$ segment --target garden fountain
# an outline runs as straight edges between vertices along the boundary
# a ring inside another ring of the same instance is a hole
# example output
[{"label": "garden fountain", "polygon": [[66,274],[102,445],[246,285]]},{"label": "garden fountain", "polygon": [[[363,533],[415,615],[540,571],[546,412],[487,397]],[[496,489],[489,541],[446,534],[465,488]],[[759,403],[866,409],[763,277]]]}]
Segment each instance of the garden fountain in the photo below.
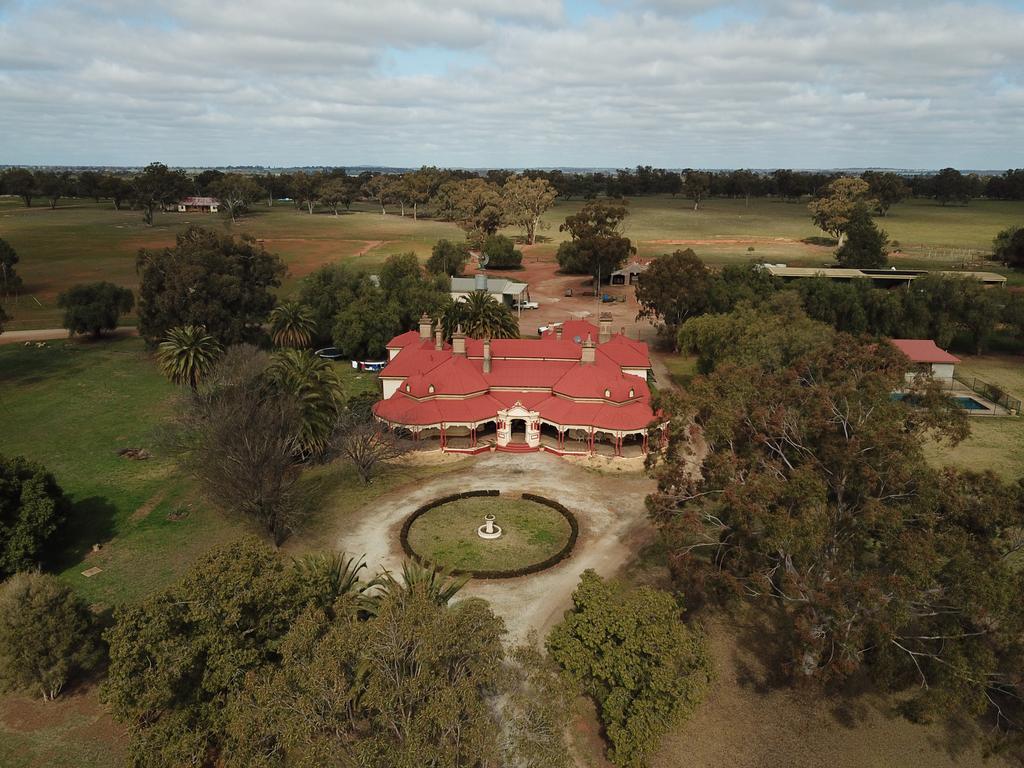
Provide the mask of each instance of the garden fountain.
[{"label": "garden fountain", "polygon": [[494,524],[495,518],[494,514],[488,514],[484,516],[485,523],[478,527],[477,531],[479,536],[484,539],[498,539],[502,534],[502,529],[498,526]]}]

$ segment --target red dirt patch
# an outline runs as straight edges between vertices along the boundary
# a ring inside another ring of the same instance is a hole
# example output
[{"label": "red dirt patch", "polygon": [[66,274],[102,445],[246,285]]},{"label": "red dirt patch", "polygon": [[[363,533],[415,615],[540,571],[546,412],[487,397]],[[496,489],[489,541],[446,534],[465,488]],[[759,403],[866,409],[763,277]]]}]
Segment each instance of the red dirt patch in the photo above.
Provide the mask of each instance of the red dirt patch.
[{"label": "red dirt patch", "polygon": [[166,496],[166,490],[160,490],[148,499],[133,512],[130,517],[131,521],[138,522],[146,518],[163,500]]},{"label": "red dirt patch", "polygon": [[[5,732],[18,735],[22,742],[30,746],[33,759],[31,764],[43,766],[80,764],[78,758],[86,758],[89,765],[126,765],[128,735],[126,729],[116,723],[98,700],[96,687],[86,687],[61,696],[55,701],[50,702],[18,696],[0,697],[0,739]],[[102,754],[102,763],[90,758]]]}]

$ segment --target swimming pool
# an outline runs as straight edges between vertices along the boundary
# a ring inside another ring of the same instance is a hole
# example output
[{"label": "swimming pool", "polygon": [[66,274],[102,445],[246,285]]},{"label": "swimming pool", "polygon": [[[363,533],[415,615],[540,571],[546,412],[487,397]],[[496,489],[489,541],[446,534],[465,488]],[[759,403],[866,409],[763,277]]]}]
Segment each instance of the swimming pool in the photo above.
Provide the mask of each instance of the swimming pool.
[{"label": "swimming pool", "polygon": [[962,409],[971,411],[980,410],[986,411],[990,410],[988,406],[969,396],[955,396],[955,399]]},{"label": "swimming pool", "polygon": [[[991,411],[989,407],[972,397],[964,395],[957,395],[952,397],[962,409],[970,411]],[[913,405],[915,399],[915,395],[908,395],[908,393],[896,392],[891,394],[892,400],[906,400]]]}]

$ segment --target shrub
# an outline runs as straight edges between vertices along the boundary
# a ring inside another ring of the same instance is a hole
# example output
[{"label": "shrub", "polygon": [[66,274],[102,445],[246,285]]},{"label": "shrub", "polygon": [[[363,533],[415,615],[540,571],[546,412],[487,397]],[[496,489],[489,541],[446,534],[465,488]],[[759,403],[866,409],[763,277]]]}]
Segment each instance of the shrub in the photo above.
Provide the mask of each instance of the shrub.
[{"label": "shrub", "polygon": [[101,655],[95,623],[86,605],[65,585],[54,576],[33,572],[23,572],[15,575],[0,587],[0,687],[16,690],[31,690],[42,695],[44,700],[53,700],[68,682],[87,673],[96,667]]},{"label": "shrub", "polygon": [[63,327],[67,329],[71,335],[87,333],[98,338],[104,330],[112,330],[116,328],[121,314],[131,311],[134,306],[134,296],[131,290],[106,282],[96,282],[76,285],[58,296],[58,306],[64,310]]},{"label": "shrub", "polygon": [[21,457],[8,459],[0,455],[0,579],[19,570],[26,570],[36,567],[49,553],[47,549],[55,532],[70,508],[70,503],[52,475],[41,465]]},{"label": "shrub", "polygon": [[442,239],[433,246],[432,254],[426,263],[426,271],[436,275],[457,276],[462,274],[464,268],[470,258],[470,248],[467,242],[459,242]]},{"label": "shrub", "polygon": [[700,705],[710,681],[710,661],[704,639],[682,624],[679,607],[669,593],[644,586],[628,592],[620,585],[605,581],[592,570],[584,571],[573,597],[573,607],[548,637],[547,646],[552,658],[594,699],[610,745],[609,757],[616,766],[640,766],[661,736]]},{"label": "shrub", "polygon": [[483,243],[482,251],[488,259],[487,267],[493,269],[511,269],[520,268],[522,263],[522,252],[516,249],[512,240],[502,235],[489,235]]}]

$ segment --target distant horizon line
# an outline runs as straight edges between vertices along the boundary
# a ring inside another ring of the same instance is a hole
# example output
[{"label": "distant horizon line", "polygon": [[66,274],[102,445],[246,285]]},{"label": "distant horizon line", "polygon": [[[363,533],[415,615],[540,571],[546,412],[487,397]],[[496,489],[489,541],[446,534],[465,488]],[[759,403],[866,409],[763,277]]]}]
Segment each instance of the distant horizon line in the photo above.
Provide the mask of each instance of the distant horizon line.
[{"label": "distant horizon line", "polygon": [[[236,164],[214,165],[167,163],[168,167],[188,171],[202,171],[209,170],[233,172],[242,171],[255,172],[320,171],[342,169],[349,171],[375,171],[383,173],[401,173],[415,171],[422,167],[435,167],[440,170],[481,172],[494,171],[560,171],[564,173],[615,173],[621,170],[634,170],[639,167],[678,172],[689,170],[704,172],[723,172],[746,170],[758,173],[771,173],[778,170],[788,170],[801,173],[821,173],[878,171],[912,175],[926,175],[938,173],[942,168],[879,166],[796,167],[792,166],[725,166],[719,167],[638,165],[634,166],[547,166],[539,165],[517,166],[458,166],[436,165],[407,166],[376,164],[259,165],[242,165]],[[19,168],[45,170],[105,170],[132,171],[144,169],[149,164],[63,164],[57,163],[39,164],[0,163],[0,170]],[[1001,174],[1013,168],[957,168],[953,166],[942,166],[955,168],[962,173]]]}]

